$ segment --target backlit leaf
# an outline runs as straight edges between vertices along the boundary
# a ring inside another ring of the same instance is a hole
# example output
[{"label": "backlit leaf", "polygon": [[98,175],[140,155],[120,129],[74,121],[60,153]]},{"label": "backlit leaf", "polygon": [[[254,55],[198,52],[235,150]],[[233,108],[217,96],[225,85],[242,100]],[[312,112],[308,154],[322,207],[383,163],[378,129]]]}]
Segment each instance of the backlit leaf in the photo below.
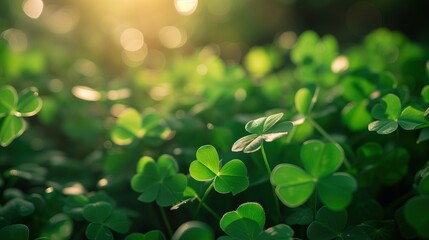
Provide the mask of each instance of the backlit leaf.
[{"label": "backlit leaf", "polygon": [[338,144],[328,143],[324,143],[318,140],[311,140],[304,143],[301,150],[301,159],[306,169],[313,177],[318,178],[329,175],[340,167],[342,163],[344,158],[344,154],[342,148]]},{"label": "backlit leaf", "polygon": [[7,117],[3,119],[3,124],[1,125],[0,132],[0,145],[5,147],[6,146],[10,144],[14,139],[18,137],[25,131],[26,125],[26,124],[22,118],[14,116],[15,115],[8,115]]},{"label": "backlit leaf", "polygon": [[14,110],[17,104],[18,100],[18,96],[16,91],[12,86],[8,85],[7,86],[1,87],[0,90],[0,117],[4,116]]},{"label": "backlit leaf", "polygon": [[39,112],[42,107],[42,101],[40,97],[38,96],[38,92],[36,88],[29,88],[22,91],[24,92],[20,94],[16,110],[17,111],[16,115],[21,116],[32,116]]},{"label": "backlit leaf", "polygon": [[350,175],[346,173],[334,173],[333,175],[322,178],[317,182],[317,186],[318,194],[321,200],[325,206],[332,210],[336,211],[341,210],[348,206],[352,200],[353,194],[357,188],[357,184],[355,179]]}]

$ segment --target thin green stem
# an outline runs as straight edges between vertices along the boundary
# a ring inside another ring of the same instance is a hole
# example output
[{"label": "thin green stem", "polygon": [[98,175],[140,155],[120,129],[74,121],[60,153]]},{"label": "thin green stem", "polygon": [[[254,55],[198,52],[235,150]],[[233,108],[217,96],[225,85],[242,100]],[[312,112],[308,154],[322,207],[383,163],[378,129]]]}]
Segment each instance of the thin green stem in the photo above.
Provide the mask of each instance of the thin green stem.
[{"label": "thin green stem", "polygon": [[261,150],[265,166],[267,170],[269,181],[270,184],[272,189],[272,192],[274,200],[275,207],[277,215],[277,217],[278,219],[279,218],[281,213],[280,212],[280,208],[278,199],[276,195],[274,186],[272,185],[270,181],[272,173],[266,156],[265,150],[263,144],[261,146]]},{"label": "thin green stem", "polygon": [[[315,121],[310,117],[306,117],[306,121],[307,119],[315,129],[324,137],[329,141],[335,144],[338,144],[321,126]],[[351,165],[347,158],[344,158],[344,163],[347,169],[350,169],[351,167]]]},{"label": "thin green stem", "polygon": [[168,233],[170,237],[171,238],[173,234],[171,226],[166,214],[163,207],[160,206],[159,208],[160,208],[161,215],[164,223],[167,229]]},{"label": "thin green stem", "polygon": [[211,182],[211,184],[209,186],[206,190],[202,198],[198,198],[199,202],[199,204],[196,211],[195,216],[197,216],[205,200],[213,188],[213,182]]},{"label": "thin green stem", "polygon": [[204,208],[210,213],[211,213],[219,222],[221,218],[220,217],[217,213],[206,204],[197,196],[196,199],[197,197],[197,199]]}]

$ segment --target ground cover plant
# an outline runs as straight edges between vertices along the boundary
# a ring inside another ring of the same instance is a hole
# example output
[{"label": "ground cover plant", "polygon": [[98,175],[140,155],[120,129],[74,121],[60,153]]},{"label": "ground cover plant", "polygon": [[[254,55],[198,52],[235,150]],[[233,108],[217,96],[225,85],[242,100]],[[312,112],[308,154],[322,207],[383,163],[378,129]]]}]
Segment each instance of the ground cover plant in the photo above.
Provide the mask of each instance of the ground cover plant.
[{"label": "ground cover plant", "polygon": [[54,50],[48,53],[51,64],[39,64],[38,53],[14,52],[9,42],[0,42],[0,239],[29,240],[63,240],[70,239],[109,240],[114,239],[137,240],[173,240],[358,239],[429,239],[429,54],[427,46],[412,41],[399,32],[380,27],[367,34],[361,41],[351,44],[343,44],[333,35],[321,35],[311,30],[304,31],[289,45],[281,44],[281,36],[268,44],[251,46],[240,63],[228,61],[211,45],[163,60],[163,68],[151,66],[153,59],[145,66],[129,67],[121,79],[106,83],[98,79],[111,77],[108,70],[98,71],[89,61],[81,61],[79,76],[72,69],[62,76],[76,81],[65,81],[55,78],[46,83],[47,72],[55,72],[56,64],[68,66],[69,59],[59,60]]}]

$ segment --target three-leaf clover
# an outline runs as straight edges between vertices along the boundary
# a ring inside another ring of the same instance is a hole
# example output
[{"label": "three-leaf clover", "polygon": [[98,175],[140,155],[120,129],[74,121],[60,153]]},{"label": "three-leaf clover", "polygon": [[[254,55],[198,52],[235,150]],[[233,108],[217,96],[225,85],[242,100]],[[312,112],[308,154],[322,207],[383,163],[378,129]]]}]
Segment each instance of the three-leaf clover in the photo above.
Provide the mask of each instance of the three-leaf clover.
[{"label": "three-leaf clover", "polygon": [[304,143],[301,150],[301,159],[304,166],[305,170],[293,164],[280,164],[274,168],[271,178],[271,182],[276,188],[275,190],[277,195],[284,204],[290,207],[297,207],[307,201],[317,187],[318,198],[329,208],[333,210],[340,210],[345,208],[352,200],[352,194],[357,188],[357,184],[354,178],[350,174],[339,172],[335,172],[341,165],[344,158],[344,154],[342,149],[339,145],[332,143],[325,144],[318,140],[311,140]]},{"label": "three-leaf clover", "polygon": [[16,91],[12,86],[8,85],[0,88],[0,118],[4,118],[1,124],[0,129],[0,145],[5,146],[9,145],[13,140],[21,135],[25,131],[26,127],[26,123],[23,118],[32,116],[39,112],[42,106],[42,101],[38,94],[37,89],[32,87],[25,89],[21,92],[19,97]]},{"label": "three-leaf clover", "polygon": [[131,143],[136,139],[147,137],[152,137],[164,139],[169,135],[170,129],[165,125],[164,121],[161,116],[155,113],[146,113],[143,118],[138,111],[132,108],[128,108],[119,115],[115,125],[111,132],[111,135],[113,142],[119,145],[127,145]]},{"label": "three-leaf clover", "polygon": [[249,202],[239,206],[236,211],[232,211],[224,214],[220,221],[220,226],[223,231],[229,235],[227,236],[223,236],[218,239],[221,240],[257,240],[280,239],[292,239],[294,232],[289,226],[282,224],[277,225],[264,231],[265,219],[265,213],[263,208],[259,203]]},{"label": "three-leaf clover", "polygon": [[178,173],[179,169],[177,163],[173,157],[168,155],[161,155],[156,163],[151,157],[145,156],[140,159],[137,165],[137,174],[132,177],[131,186],[134,191],[143,193],[137,198],[143,202],[151,202],[156,200],[157,204],[162,207],[171,206],[181,201],[183,197],[183,193],[187,185],[187,179],[185,175]]},{"label": "three-leaf clover", "polygon": [[313,240],[345,239],[354,239],[358,240],[365,239],[371,239],[367,235],[365,231],[359,227],[353,226],[346,228],[346,226],[348,219],[348,215],[346,210],[333,211],[326,207],[322,207],[317,213],[315,217],[315,221],[310,224],[307,229],[307,233],[308,239]]},{"label": "three-leaf clover", "polygon": [[253,120],[249,121],[245,126],[246,131],[252,134],[246,136],[239,139],[234,143],[232,147],[232,151],[237,152],[242,151],[245,153],[249,153],[254,152],[260,149],[264,141],[269,142],[273,141],[289,133],[293,126],[292,122],[288,121],[276,124],[282,117],[284,113],[278,113],[267,117],[263,117]]},{"label": "three-leaf clover", "polygon": [[220,193],[227,193],[231,192],[235,195],[243,191],[248,187],[249,183],[247,175],[247,169],[244,163],[238,159],[234,159],[228,162],[222,167],[218,154],[214,147],[210,145],[206,145],[199,148],[196,154],[197,160],[194,160],[190,165],[189,171],[192,178],[198,181],[209,181],[213,180],[214,189]]},{"label": "three-leaf clover", "polygon": [[113,235],[111,231],[112,230],[123,234],[129,231],[130,223],[125,213],[113,209],[113,207],[110,203],[101,201],[100,202],[88,204],[83,209],[83,217],[91,223],[87,226],[85,234],[88,239],[93,240],[109,240],[113,239]]},{"label": "three-leaf clover", "polygon": [[372,109],[371,113],[373,117],[378,120],[371,122],[368,126],[368,131],[375,131],[379,134],[388,134],[394,132],[398,127],[398,121],[401,111],[401,102],[399,98],[395,95],[391,93],[389,93],[381,99],[381,103],[376,104]]}]

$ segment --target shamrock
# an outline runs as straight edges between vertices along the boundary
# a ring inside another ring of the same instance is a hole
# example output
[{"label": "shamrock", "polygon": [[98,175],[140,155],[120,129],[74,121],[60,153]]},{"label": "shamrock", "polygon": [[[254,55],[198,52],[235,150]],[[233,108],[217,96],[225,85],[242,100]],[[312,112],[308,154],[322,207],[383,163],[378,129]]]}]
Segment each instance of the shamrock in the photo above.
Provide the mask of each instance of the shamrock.
[{"label": "shamrock", "polygon": [[264,231],[265,219],[265,213],[263,208],[259,203],[249,202],[239,206],[236,211],[232,211],[224,214],[220,221],[220,226],[223,231],[229,235],[218,238],[221,240],[257,240],[280,239],[292,239],[294,232],[290,227],[284,224],[280,224],[273,227],[269,228]]},{"label": "shamrock", "polygon": [[243,191],[248,187],[249,183],[247,175],[247,169],[244,163],[238,159],[234,159],[228,162],[222,167],[216,149],[210,145],[206,145],[198,148],[196,155],[197,159],[192,162],[189,169],[191,177],[198,181],[208,181],[213,180],[214,188],[218,193],[227,193],[231,192],[235,195]]},{"label": "shamrock", "polygon": [[0,145],[5,146],[9,145],[14,139],[18,137],[24,132],[27,127],[23,117],[29,117],[34,115],[39,112],[42,106],[42,101],[38,94],[37,89],[32,87],[25,89],[18,95],[15,89],[12,86],[8,85],[0,88],[0,118],[4,118],[1,124],[0,129]]},{"label": "shamrock", "polygon": [[301,152],[301,157],[305,170],[292,164],[281,164],[276,166],[272,172],[271,181],[276,188],[275,190],[277,195],[284,204],[290,207],[297,207],[307,201],[316,188],[320,199],[327,207],[333,210],[339,210],[343,209],[351,202],[352,194],[357,189],[357,184],[354,178],[347,173],[335,172],[342,164],[344,157],[343,150],[337,144],[331,143],[325,144],[318,140],[311,140],[304,143]]},{"label": "shamrock", "polygon": [[137,165],[137,174],[132,177],[131,186],[134,191],[143,193],[137,198],[143,202],[151,202],[156,200],[157,204],[162,207],[171,206],[181,201],[187,184],[187,179],[185,175],[178,173],[179,168],[174,158],[168,155],[161,155],[156,163],[151,157],[145,156],[140,159]]},{"label": "shamrock", "polygon": [[246,136],[239,139],[234,143],[232,147],[232,151],[237,152],[242,151],[245,153],[249,153],[254,152],[260,149],[264,141],[269,142],[273,141],[289,133],[293,126],[292,122],[288,121],[276,124],[282,117],[284,113],[278,113],[267,117],[263,117],[249,121],[245,126],[245,130],[252,134]]}]

